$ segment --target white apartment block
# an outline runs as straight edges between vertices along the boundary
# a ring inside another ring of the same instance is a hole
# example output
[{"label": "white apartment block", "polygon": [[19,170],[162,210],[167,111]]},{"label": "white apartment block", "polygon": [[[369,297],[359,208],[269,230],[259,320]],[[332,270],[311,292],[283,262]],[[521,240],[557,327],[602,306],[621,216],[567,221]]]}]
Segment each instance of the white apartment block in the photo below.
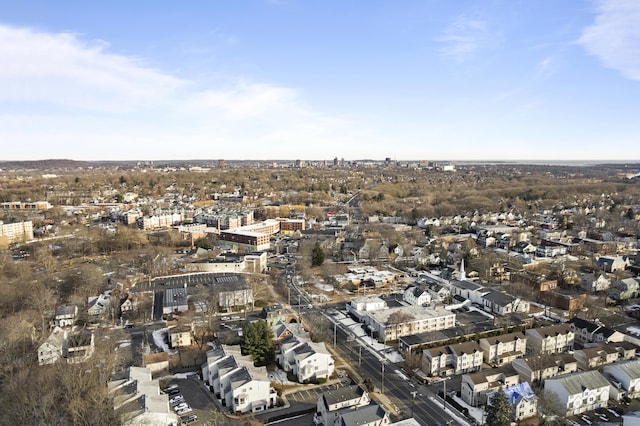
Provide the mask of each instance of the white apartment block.
[{"label": "white apartment block", "polygon": [[6,238],[6,242],[9,244],[16,242],[22,242],[29,241],[34,239],[33,229],[33,225],[31,221],[20,222],[10,223],[6,224],[0,221],[0,242],[3,238]]},{"label": "white apartment block", "polygon": [[480,339],[479,343],[484,353],[484,359],[487,363],[499,365],[509,364],[515,359],[524,356],[526,352],[527,339],[522,331],[498,336],[484,338]]},{"label": "white apartment block", "polygon": [[[433,309],[415,306],[407,306],[370,312],[369,311],[363,321],[377,334],[380,341],[392,341],[404,336],[432,331],[444,330],[455,326],[455,314],[450,311],[442,309]],[[400,323],[394,323],[391,316],[395,313],[400,314],[406,319]]]},{"label": "white apartment block", "polygon": [[548,379],[544,383],[544,392],[546,396],[555,400],[566,410],[566,416],[571,416],[604,407],[607,407],[610,390],[610,385],[603,375],[597,371],[584,371]]}]

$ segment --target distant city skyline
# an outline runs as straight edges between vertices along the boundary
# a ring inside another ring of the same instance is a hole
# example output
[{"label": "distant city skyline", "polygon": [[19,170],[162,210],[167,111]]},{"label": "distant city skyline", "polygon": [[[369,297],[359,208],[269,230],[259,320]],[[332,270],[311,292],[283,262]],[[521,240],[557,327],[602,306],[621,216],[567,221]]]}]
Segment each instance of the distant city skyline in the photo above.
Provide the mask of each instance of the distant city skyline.
[{"label": "distant city skyline", "polygon": [[352,160],[513,161],[524,162],[640,160],[640,3],[633,0],[492,0],[484,2],[465,0],[351,1],[241,0],[230,2],[102,2],[28,0],[5,5],[0,20],[0,162],[64,158],[81,161],[155,161],[201,159],[250,160]]}]

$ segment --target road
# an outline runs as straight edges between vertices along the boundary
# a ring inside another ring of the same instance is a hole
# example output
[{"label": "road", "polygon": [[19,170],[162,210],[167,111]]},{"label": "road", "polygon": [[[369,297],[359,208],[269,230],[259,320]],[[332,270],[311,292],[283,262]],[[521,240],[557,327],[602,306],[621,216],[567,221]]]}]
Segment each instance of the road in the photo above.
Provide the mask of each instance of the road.
[{"label": "road", "polygon": [[[381,361],[368,346],[362,346],[361,351],[358,346],[359,340],[348,342],[348,333],[339,326],[336,326],[336,335],[337,349],[345,361],[350,363],[359,374],[372,380],[376,390],[383,390],[384,395],[398,408],[400,418],[414,417],[422,425],[431,426],[440,424],[445,425],[449,424],[454,425],[459,424],[463,425],[466,423],[460,423],[447,412],[443,410],[440,399],[434,401],[435,394],[425,386],[413,383],[395,372],[400,369],[388,360],[383,360],[386,369],[383,376]],[[319,311],[306,312],[306,321],[320,321],[315,315],[322,315]],[[384,376],[384,384],[381,382]],[[411,396],[415,394],[415,399]]]}]

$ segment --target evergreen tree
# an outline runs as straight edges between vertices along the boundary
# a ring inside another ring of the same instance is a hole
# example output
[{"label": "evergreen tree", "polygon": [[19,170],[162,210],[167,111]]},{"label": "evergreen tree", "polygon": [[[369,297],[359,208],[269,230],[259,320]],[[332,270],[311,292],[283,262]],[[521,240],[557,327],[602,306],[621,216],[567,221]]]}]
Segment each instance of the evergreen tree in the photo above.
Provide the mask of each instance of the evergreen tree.
[{"label": "evergreen tree", "polygon": [[264,366],[272,362],[275,356],[274,351],[274,338],[272,330],[264,320],[248,323],[243,332],[242,347],[243,354],[251,355],[256,366]]},{"label": "evergreen tree", "polygon": [[311,262],[312,266],[321,266],[324,262],[325,258],[325,254],[324,251],[319,243],[316,243],[313,249],[312,254],[312,260]]},{"label": "evergreen tree", "polygon": [[510,426],[511,422],[510,417],[510,405],[507,397],[503,389],[501,389],[494,394],[486,408],[487,415],[486,422],[488,425],[495,426]]}]

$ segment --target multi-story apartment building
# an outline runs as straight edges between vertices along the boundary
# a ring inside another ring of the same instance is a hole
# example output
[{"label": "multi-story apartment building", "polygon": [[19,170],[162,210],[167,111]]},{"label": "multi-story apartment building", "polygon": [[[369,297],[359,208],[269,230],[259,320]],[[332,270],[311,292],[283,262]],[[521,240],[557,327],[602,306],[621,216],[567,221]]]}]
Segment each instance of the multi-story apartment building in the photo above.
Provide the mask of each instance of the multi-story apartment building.
[{"label": "multi-story apartment building", "polygon": [[497,336],[484,338],[480,339],[479,344],[484,354],[484,358],[485,362],[498,365],[509,364],[515,359],[524,356],[526,352],[527,339],[523,332],[516,332]]},{"label": "multi-story apartment building", "polygon": [[422,361],[423,371],[432,376],[445,376],[457,374],[461,374],[479,371],[482,366],[483,360],[483,353],[479,345],[476,342],[472,341],[451,345],[438,347],[424,350]]},{"label": "multi-story apartment building", "polygon": [[468,404],[474,406],[481,406],[486,404],[489,396],[499,389],[502,388],[515,385],[519,383],[519,374],[510,366],[504,366],[478,372],[471,374],[466,374],[462,376],[461,389],[461,398]]},{"label": "multi-story apartment building", "polygon": [[16,242],[22,242],[29,241],[34,239],[33,229],[33,225],[31,221],[8,223],[6,224],[0,221],[0,247],[2,247],[4,240],[4,246]]},{"label": "multi-story apartment building", "polygon": [[545,396],[558,402],[566,413],[566,416],[571,416],[607,406],[609,398],[610,384],[602,374],[597,371],[584,371],[548,379],[544,383],[544,390]]},{"label": "multi-story apartment building", "polygon": [[406,335],[432,331],[444,330],[455,326],[455,314],[450,311],[442,309],[432,309],[415,306],[407,306],[403,307],[393,308],[368,312],[364,319],[365,323],[376,333],[380,341],[392,341]]},{"label": "multi-story apartment building", "polygon": [[565,352],[573,349],[575,334],[569,324],[558,324],[543,327],[528,329],[524,331],[527,338],[527,347],[529,351],[535,354],[548,354],[552,353]]}]

